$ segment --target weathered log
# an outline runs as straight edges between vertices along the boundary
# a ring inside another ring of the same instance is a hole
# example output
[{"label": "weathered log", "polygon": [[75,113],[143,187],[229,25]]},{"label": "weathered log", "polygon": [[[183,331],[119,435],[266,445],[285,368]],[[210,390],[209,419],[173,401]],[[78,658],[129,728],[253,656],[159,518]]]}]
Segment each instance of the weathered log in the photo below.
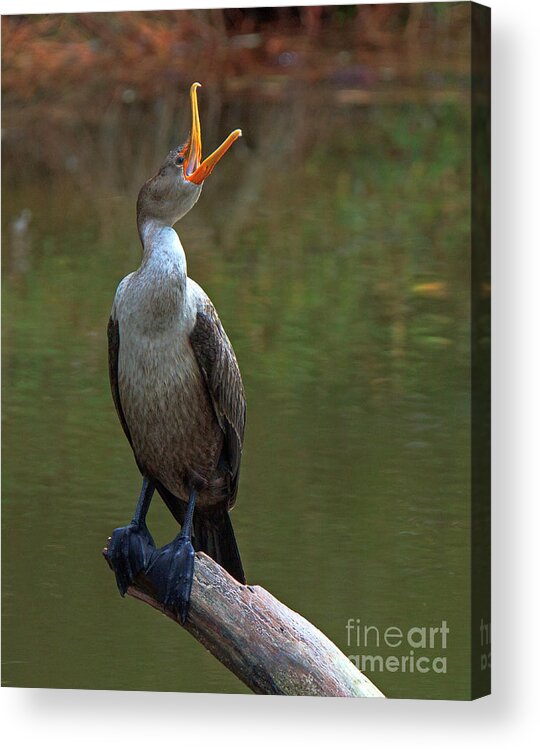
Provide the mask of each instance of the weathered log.
[{"label": "weathered log", "polygon": [[[286,606],[260,586],[241,585],[208,556],[198,551],[195,561],[195,571],[188,618],[184,626],[193,636],[255,693],[261,694],[308,696],[385,697],[321,631],[304,618]],[[140,574],[127,593],[159,610],[180,624],[174,613],[164,607],[156,598],[154,585],[148,575]],[[107,549],[103,552],[107,560]]]}]

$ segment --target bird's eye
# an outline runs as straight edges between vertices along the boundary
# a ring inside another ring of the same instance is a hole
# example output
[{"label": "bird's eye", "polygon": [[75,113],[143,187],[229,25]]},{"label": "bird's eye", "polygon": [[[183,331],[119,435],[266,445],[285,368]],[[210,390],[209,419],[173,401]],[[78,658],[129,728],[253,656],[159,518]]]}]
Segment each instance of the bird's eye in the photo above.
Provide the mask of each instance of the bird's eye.
[{"label": "bird's eye", "polygon": [[175,161],[176,165],[180,166],[181,165],[184,163],[184,157],[180,155],[180,156],[177,157]]}]

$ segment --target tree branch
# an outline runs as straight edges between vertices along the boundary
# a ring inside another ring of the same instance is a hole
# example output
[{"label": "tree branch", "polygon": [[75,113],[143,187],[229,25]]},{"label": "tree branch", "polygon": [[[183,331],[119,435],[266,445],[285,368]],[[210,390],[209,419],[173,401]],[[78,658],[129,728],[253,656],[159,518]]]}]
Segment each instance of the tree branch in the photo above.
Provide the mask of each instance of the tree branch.
[{"label": "tree branch", "polygon": [[[207,649],[255,693],[285,695],[385,697],[322,632],[300,615],[287,607],[260,586],[241,585],[207,555],[198,551],[195,558],[195,570],[188,618],[184,627]],[[141,573],[127,594],[156,608],[180,624],[176,616],[156,599],[154,586],[151,577]],[[107,560],[107,548],[102,551]]]}]

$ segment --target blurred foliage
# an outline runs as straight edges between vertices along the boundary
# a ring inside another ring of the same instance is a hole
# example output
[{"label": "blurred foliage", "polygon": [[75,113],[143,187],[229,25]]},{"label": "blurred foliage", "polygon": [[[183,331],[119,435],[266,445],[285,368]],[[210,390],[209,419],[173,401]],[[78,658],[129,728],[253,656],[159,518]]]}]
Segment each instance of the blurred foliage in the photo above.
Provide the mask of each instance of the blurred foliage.
[{"label": "blurred foliage", "polygon": [[[163,146],[185,137],[188,123],[184,93],[194,79],[205,85],[202,104],[207,137],[212,143],[233,116],[243,122],[258,103],[287,103],[298,97],[304,109],[313,103],[312,86],[328,86],[329,101],[340,104],[347,100],[365,105],[387,97],[404,101],[432,95],[448,99],[463,90],[468,72],[469,11],[467,2],[442,4],[417,4],[105,13],[3,17],[2,30],[2,66],[4,165],[12,179],[25,179],[31,169],[39,169],[40,179],[47,173],[70,173],[81,185],[93,185],[96,180],[125,185],[148,171],[149,166],[162,158]],[[267,137],[266,124],[251,115],[246,135],[248,144],[255,145]],[[298,150],[296,133],[289,136]]]}]

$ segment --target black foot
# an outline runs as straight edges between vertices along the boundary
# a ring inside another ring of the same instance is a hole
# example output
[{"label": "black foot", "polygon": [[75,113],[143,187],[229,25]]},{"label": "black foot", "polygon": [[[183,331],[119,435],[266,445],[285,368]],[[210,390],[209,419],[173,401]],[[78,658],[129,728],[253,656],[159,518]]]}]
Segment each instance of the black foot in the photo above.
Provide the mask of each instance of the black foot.
[{"label": "black foot", "polygon": [[140,572],[146,568],[155,549],[154,540],[145,524],[140,525],[133,522],[127,526],[118,528],[113,531],[108,547],[107,557],[115,574],[117,585],[121,595],[124,596],[127,590]]},{"label": "black foot", "polygon": [[153,578],[158,578],[162,604],[174,612],[179,618],[182,624],[186,622],[193,579],[194,569],[194,549],[190,540],[180,535],[172,542],[159,550],[148,570],[149,574],[154,573]]}]

